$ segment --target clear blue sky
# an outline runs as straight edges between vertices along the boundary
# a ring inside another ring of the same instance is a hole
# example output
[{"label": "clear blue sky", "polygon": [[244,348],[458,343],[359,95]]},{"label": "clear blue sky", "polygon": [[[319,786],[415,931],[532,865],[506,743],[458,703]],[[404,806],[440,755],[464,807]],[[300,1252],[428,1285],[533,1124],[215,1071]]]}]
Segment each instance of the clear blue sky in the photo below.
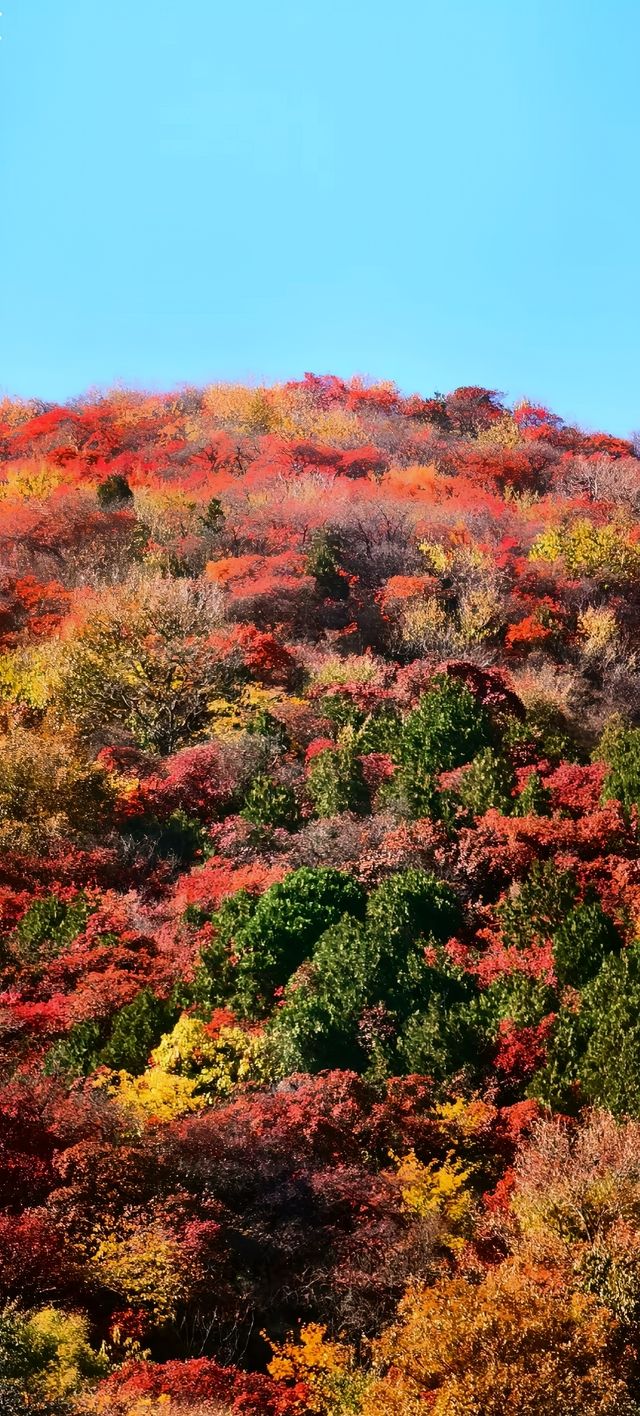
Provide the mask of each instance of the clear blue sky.
[{"label": "clear blue sky", "polygon": [[621,433],[640,426],[640,4],[633,0],[295,0],[4,0],[0,50],[1,271],[0,388],[11,393],[61,399],[118,380],[158,388],[219,378],[269,380],[327,371],[395,379],[404,390],[428,392],[476,382],[547,401],[566,417]]}]

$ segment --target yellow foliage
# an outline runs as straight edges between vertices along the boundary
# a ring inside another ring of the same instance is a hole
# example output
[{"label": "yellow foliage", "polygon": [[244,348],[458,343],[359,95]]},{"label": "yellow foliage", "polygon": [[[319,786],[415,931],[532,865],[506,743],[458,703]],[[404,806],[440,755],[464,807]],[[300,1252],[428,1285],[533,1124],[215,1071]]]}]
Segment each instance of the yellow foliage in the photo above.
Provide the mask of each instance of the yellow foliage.
[{"label": "yellow foliage", "polygon": [[513,449],[519,445],[521,438],[517,423],[512,413],[505,411],[500,418],[478,433],[476,439],[477,446],[481,448],[488,448]]},{"label": "yellow foliage", "polygon": [[6,424],[13,431],[32,418],[38,415],[39,410],[37,401],[4,396],[0,401],[0,421]]},{"label": "yellow foliage", "polygon": [[0,483],[0,501],[15,498],[25,501],[30,500],[45,500],[64,480],[64,471],[59,467],[45,462],[25,461],[6,465],[4,478]]},{"label": "yellow foliage", "polygon": [[353,447],[369,443],[368,431],[363,427],[355,413],[347,410],[337,408],[317,413],[313,420],[309,433],[321,442],[340,447]]},{"label": "yellow foliage", "polygon": [[[170,1074],[160,1066],[153,1066],[135,1078],[125,1071],[111,1073],[106,1084],[107,1093],[116,1098],[120,1104],[132,1111],[143,1121],[166,1122],[204,1107],[204,1098],[195,1094],[197,1082],[186,1076]],[[104,1085],[102,1079],[98,1079],[95,1085]]]},{"label": "yellow foliage", "polygon": [[416,652],[443,651],[454,627],[449,622],[445,610],[435,598],[410,603],[405,609],[400,619],[400,630],[402,641],[407,647]]},{"label": "yellow foliage", "polygon": [[599,528],[585,518],[564,526],[550,528],[537,537],[530,551],[530,560],[563,560],[570,574],[592,576],[609,576],[618,579],[630,579],[640,574],[640,543],[631,540],[628,529],[621,525],[611,524]]},{"label": "yellow foliage", "polygon": [[76,1409],[79,1416],[232,1416],[231,1408],[224,1404],[208,1400],[195,1404],[189,1399],[186,1403],[180,1399],[174,1399],[166,1394],[155,1396],[115,1396],[113,1392],[98,1392],[86,1399]]},{"label": "yellow foliage", "polygon": [[519,489],[507,484],[504,488],[502,493],[505,503],[515,508],[519,514],[524,515],[531,511],[537,505],[540,500],[540,492],[532,488]]},{"label": "yellow foliage", "polygon": [[162,1323],[174,1317],[180,1302],[187,1293],[184,1261],[177,1241],[168,1235],[157,1225],[125,1220],[119,1233],[94,1234],[95,1245],[88,1261],[89,1269],[100,1284],[104,1285],[116,1292],[132,1307],[141,1306],[150,1313],[154,1322]]},{"label": "yellow foliage", "polygon": [[240,426],[246,421],[254,390],[246,386],[236,384],[216,383],[204,389],[202,396],[203,413],[222,425]]},{"label": "yellow foliage", "polygon": [[144,555],[145,564],[150,564],[155,556],[167,553],[171,541],[184,537],[202,534],[203,529],[201,519],[203,504],[182,488],[164,487],[160,488],[136,488],[136,512],[151,534],[153,541],[163,543],[162,552],[157,546],[155,550]]},{"label": "yellow foliage", "polygon": [[222,738],[232,736],[244,729],[246,722],[246,716],[242,711],[240,704],[223,697],[218,697],[210,700],[207,705],[211,721],[211,735]]},{"label": "yellow foliage", "polygon": [[327,1339],[325,1325],[311,1323],[301,1329],[299,1341],[290,1340],[281,1345],[273,1345],[274,1355],[268,1367],[269,1374],[277,1381],[294,1384],[303,1383],[309,1393],[306,1400],[307,1409],[325,1416],[339,1416],[359,1411],[361,1399],[368,1384],[367,1376],[356,1370],[353,1350],[345,1344]]},{"label": "yellow foliage", "polygon": [[577,626],[583,650],[588,655],[596,655],[612,647],[616,643],[618,630],[615,611],[604,606],[600,607],[590,606],[579,614]]},{"label": "yellow foliage", "polygon": [[465,1185],[471,1172],[450,1151],[442,1165],[435,1160],[425,1164],[420,1161],[413,1150],[401,1158],[395,1157],[396,1173],[405,1209],[423,1219],[436,1216],[442,1219],[449,1233],[447,1242],[450,1248],[460,1247],[473,1207],[473,1197]]},{"label": "yellow foliage", "polygon": [[281,1346],[274,1346],[274,1356],[269,1365],[268,1370],[275,1380],[296,1380],[313,1373],[334,1373],[345,1370],[353,1359],[350,1349],[343,1344],[330,1341],[326,1337],[326,1326],[316,1323],[311,1323],[302,1328],[298,1344],[290,1341]]},{"label": "yellow foliage", "polygon": [[211,717],[211,734],[220,738],[232,737],[245,730],[248,722],[260,709],[271,710],[274,706],[284,703],[289,707],[303,702],[277,689],[269,689],[255,683],[251,683],[244,686],[237,698],[231,700],[224,697],[217,697],[210,700],[206,706]]},{"label": "yellow foliage", "polygon": [[445,573],[449,566],[452,558],[452,553],[446,550],[441,543],[429,541],[424,541],[419,544],[418,548],[425,557],[431,570],[437,574],[441,574]]},{"label": "yellow foliage", "polygon": [[182,1015],[171,1032],[164,1036],[152,1055],[155,1066],[151,1071],[164,1069],[164,1073],[186,1081],[202,1095],[192,1098],[203,1105],[204,1095],[224,1096],[229,1094],[239,1085],[259,1075],[261,1054],[263,1045],[259,1036],[248,1033],[236,1025],[223,1025],[214,1037],[210,1035],[201,1021],[187,1015]]},{"label": "yellow foliage", "polygon": [[89,1327],[87,1319],[82,1315],[64,1312],[53,1307],[47,1307],[30,1315],[27,1325],[27,1337],[44,1356],[48,1356],[45,1367],[38,1375],[34,1384],[39,1392],[50,1401],[64,1400],[76,1392],[86,1377],[100,1375],[108,1365],[105,1357],[95,1352],[89,1344]]},{"label": "yellow foliage", "polygon": [[374,1346],[374,1358],[379,1377],[364,1394],[360,1416],[420,1416],[426,1409],[435,1416],[546,1416],[560,1412],[575,1416],[631,1416],[635,1408],[629,1397],[630,1361],[621,1353],[619,1328],[609,1312],[590,1297],[546,1284],[547,1276],[507,1263],[477,1285],[460,1278],[443,1280],[428,1288],[412,1284],[399,1308],[398,1320]]},{"label": "yellow foliage", "polygon": [[495,1116],[495,1109],[479,1097],[473,1097],[468,1100],[463,1097],[458,1097],[455,1101],[442,1103],[436,1107],[436,1115],[456,1136],[465,1139],[470,1139],[478,1135]]},{"label": "yellow foliage", "polygon": [[502,618],[502,611],[500,598],[496,592],[491,589],[478,588],[469,590],[463,599],[460,608],[457,635],[463,645],[479,644],[496,633]]},{"label": "yellow foliage", "polygon": [[15,650],[0,657],[0,699],[14,704],[23,703],[34,709],[44,709],[54,703],[60,679],[60,671],[63,649],[59,641],[52,639],[39,644]]},{"label": "yellow foliage", "polygon": [[203,412],[218,425],[236,433],[269,433],[285,439],[312,440],[341,447],[351,447],[367,443],[371,439],[355,413],[341,408],[319,409],[308,389],[288,389],[283,386],[251,388],[240,385],[216,383],[206,388],[203,395]]},{"label": "yellow foliage", "polygon": [[342,655],[328,654],[321,664],[311,670],[310,686],[314,688],[350,683],[361,684],[369,684],[377,680],[379,673],[379,668],[372,656],[365,654],[348,654]]},{"label": "yellow foliage", "polygon": [[73,833],[99,830],[110,803],[110,789],[100,766],[87,760],[75,741],[51,730],[46,727],[39,733],[18,729],[0,736],[0,841],[7,849],[33,849],[52,837],[69,836]]}]

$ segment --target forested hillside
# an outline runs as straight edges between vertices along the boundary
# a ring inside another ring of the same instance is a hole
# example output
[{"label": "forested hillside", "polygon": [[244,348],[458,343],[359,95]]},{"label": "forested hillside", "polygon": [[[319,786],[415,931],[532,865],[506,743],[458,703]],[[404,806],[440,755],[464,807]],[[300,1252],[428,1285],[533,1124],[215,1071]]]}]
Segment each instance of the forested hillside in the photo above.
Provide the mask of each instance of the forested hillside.
[{"label": "forested hillside", "polygon": [[598,1416],[640,1413],[640,445],[571,427],[547,410],[474,387],[428,398],[401,396],[393,386],[311,376],[269,389],[222,385],[161,396],[119,390],[60,407],[6,400],[0,407],[0,1411],[8,1414],[121,1416]]}]

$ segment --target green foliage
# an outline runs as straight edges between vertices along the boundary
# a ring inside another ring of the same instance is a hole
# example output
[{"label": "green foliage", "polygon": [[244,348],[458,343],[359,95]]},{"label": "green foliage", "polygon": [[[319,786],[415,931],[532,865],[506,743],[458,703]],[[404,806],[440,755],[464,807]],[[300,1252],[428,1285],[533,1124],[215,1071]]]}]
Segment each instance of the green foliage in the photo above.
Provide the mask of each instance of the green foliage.
[{"label": "green foliage", "polygon": [[490,745],[491,729],[488,717],[470,690],[456,679],[443,674],[436,678],[433,685],[422,698],[418,706],[405,720],[402,738],[402,757],[408,764],[420,763],[427,772],[435,773],[450,770],[471,761],[483,748]]},{"label": "green foliage", "polygon": [[[364,924],[346,918],[322,935],[308,964],[303,965],[287,987],[284,1003],[268,1027],[270,1049],[278,1075],[291,1070],[317,1071],[330,1066],[364,1070],[373,1060],[378,1070],[412,1070],[417,1047],[409,1041],[421,1024],[432,1033],[431,1074],[445,1076],[453,1065],[454,1039],[472,1030],[454,1015],[456,1006],[471,999],[474,987],[455,972],[440,949],[435,963],[426,963],[424,945],[447,939],[459,921],[459,907],[448,887],[423,871],[412,869],[392,876],[370,895]],[[410,1024],[406,1041],[402,1031]]]},{"label": "green foliage", "polygon": [[61,1074],[70,1078],[89,1074],[98,1066],[101,1046],[104,1039],[104,1029],[96,1020],[87,1020],[75,1024],[63,1039],[53,1044],[48,1053],[44,1069],[51,1075]]},{"label": "green foliage", "polygon": [[617,799],[628,812],[633,807],[640,807],[640,728],[626,728],[619,718],[612,718],[606,728],[594,755],[596,759],[607,763],[608,769],[603,788],[603,800]]},{"label": "green foliage", "polygon": [[482,1039],[476,1024],[472,989],[467,979],[464,983],[449,971],[443,971],[433,979],[433,994],[426,1008],[415,1013],[406,1026],[400,1045],[400,1052],[404,1071],[430,1076],[436,1081],[442,1081],[466,1069],[475,1069],[480,1059]]},{"label": "green foliage", "polygon": [[154,818],[146,818],[138,822],[134,822],[130,829],[132,839],[136,842],[145,842],[151,847],[155,855],[163,859],[171,858],[182,867],[192,864],[197,858],[206,857],[209,847],[209,838],[206,829],[198,819],[189,816],[183,809],[177,808],[162,823]]},{"label": "green foliage", "polygon": [[[321,934],[345,914],[361,917],[364,913],[365,899],[363,890],[347,873],[331,868],[303,868],[289,874],[283,882],[271,886],[257,902],[243,892],[225,903],[213,919],[217,934],[214,945],[203,952],[201,968],[196,982],[194,995],[199,1002],[214,1004],[228,1001],[241,1018],[264,1017],[272,1003],[274,990],[286,983],[290,976],[309,955]],[[229,966],[230,954],[236,959],[233,968]]]},{"label": "green foliage", "polygon": [[319,706],[322,716],[327,718],[338,731],[346,727],[351,727],[359,730],[364,720],[364,715],[348,695],[341,693],[331,693],[323,696],[320,701]]},{"label": "green foliage", "polygon": [[265,708],[259,708],[246,723],[246,732],[250,735],[267,738],[279,751],[285,751],[290,745],[289,733],[283,723]]},{"label": "green foliage", "polygon": [[76,1023],[65,1037],[52,1046],[47,1056],[46,1069],[49,1074],[62,1074],[70,1077],[88,1075],[101,1065],[117,1070],[122,1069],[136,1075],[144,1070],[151,1050],[159,1041],[164,1032],[171,1028],[177,1017],[177,1008],[157,998],[150,989],[143,989],[131,1002],[120,1009],[110,1022],[92,1019]]},{"label": "green foliage", "polygon": [[293,828],[297,824],[298,810],[295,793],[290,787],[276,781],[266,773],[261,773],[255,777],[246,796],[244,805],[240,813],[245,818],[257,826]]},{"label": "green foliage", "polygon": [[580,1058],[584,1051],[585,1035],[585,1020],[574,1007],[561,1008],[557,1016],[548,1049],[547,1059],[544,1065],[534,1076],[529,1088],[529,1095],[539,1100],[549,1107],[569,1113],[576,1110],[578,1102],[578,1078]]},{"label": "green foliage", "polygon": [[596,975],[606,956],[620,951],[623,942],[612,920],[605,914],[599,902],[582,904],[571,910],[553,936],[553,950],[555,969],[560,984],[580,988]]},{"label": "green foliage", "polygon": [[444,943],[461,924],[460,905],[449,886],[421,869],[412,868],[392,875],[371,894],[367,906],[367,923],[372,934],[378,935],[382,942],[394,941],[394,947],[409,943],[422,936]]},{"label": "green foliage", "polygon": [[465,773],[458,789],[458,793],[465,807],[475,816],[482,815],[492,807],[506,814],[510,810],[512,802],[513,775],[506,759],[489,747],[476,756]]},{"label": "green foliage", "polygon": [[355,740],[351,736],[334,750],[327,749],[316,756],[311,762],[307,778],[307,790],[317,815],[321,817],[330,817],[348,810],[356,811],[365,807],[367,802],[367,792],[356,750]]},{"label": "green foliage", "polygon": [[349,584],[345,576],[340,573],[340,546],[339,539],[333,532],[323,531],[316,536],[306,558],[306,572],[315,578],[317,591],[325,598],[342,600],[347,599],[349,595]]},{"label": "green foliage", "polygon": [[554,990],[541,980],[519,972],[515,972],[498,978],[478,996],[477,1007],[478,1015],[488,1036],[495,1037],[500,1022],[508,1019],[519,1027],[533,1027],[553,1011],[557,1001]]},{"label": "green foliage", "polygon": [[399,754],[403,728],[402,720],[397,712],[390,708],[383,707],[380,711],[368,714],[359,729],[357,739],[359,753],[364,754],[375,752],[387,753],[395,760]]},{"label": "green foliage", "polygon": [[525,786],[512,803],[512,814],[518,817],[537,816],[546,816],[550,814],[551,792],[544,785],[538,773],[534,770],[529,776]]},{"label": "green foliage", "polygon": [[0,1313],[0,1410],[4,1416],[13,1416],[25,1412],[38,1416],[61,1416],[70,1409],[69,1403],[84,1381],[102,1375],[107,1367],[106,1359],[91,1348],[88,1339],[88,1323],[85,1317],[50,1307],[24,1314],[9,1306]]},{"label": "green foliage", "polygon": [[[192,985],[178,987],[178,995],[182,1005],[186,1007],[193,1003],[205,1012],[224,1004],[231,998],[234,988],[234,971],[230,957],[235,949],[235,939],[242,936],[243,930],[253,918],[258,905],[258,899],[245,890],[241,890],[223,900],[213,919],[214,928],[211,942],[201,951],[199,964]],[[185,913],[185,921],[199,928],[206,922],[206,914],[196,907],[189,906]]]},{"label": "green foliage", "polygon": [[439,815],[436,784],[437,774],[467,764],[491,743],[492,731],[489,718],[470,690],[457,680],[446,675],[440,675],[412,713],[405,720],[399,749],[402,788],[417,815]]},{"label": "green foliage", "polygon": [[96,496],[101,507],[106,510],[118,509],[131,504],[134,500],[133,493],[126,478],[120,474],[111,474],[97,486]]},{"label": "green foliage", "polygon": [[156,852],[163,858],[171,856],[183,865],[191,864],[199,855],[206,854],[207,842],[207,832],[200,822],[181,809],[176,809],[163,824],[156,841]]},{"label": "green foliage", "polygon": [[498,906],[497,913],[506,945],[518,948],[525,948],[535,942],[542,942],[558,928],[575,902],[576,888],[575,880],[571,872],[559,870],[553,861],[541,862],[535,861],[527,877],[514,892]]},{"label": "green foliage", "polygon": [[26,912],[15,931],[12,943],[12,953],[25,963],[34,963],[43,958],[52,958],[67,946],[85,927],[90,911],[88,903],[83,895],[78,895],[72,902],[64,903],[54,894],[35,900]]},{"label": "green foliage", "polygon": [[215,533],[221,531],[224,521],[224,510],[221,502],[219,498],[213,497],[209,501],[200,519],[202,523],[208,531]]},{"label": "green foliage", "polygon": [[152,1048],[156,1046],[163,1034],[171,1028],[176,1020],[177,1011],[164,1001],[156,997],[150,989],[144,989],[128,1004],[119,1010],[112,1024],[109,1040],[102,1048],[99,1055],[99,1063],[115,1070],[124,1070],[136,1076],[145,1069]]},{"label": "green foliage", "polygon": [[595,979],[586,987],[582,996],[581,1020],[586,1042],[584,1055],[579,1065],[581,1091],[588,1101],[607,1107],[615,1115],[640,1116],[640,946],[634,945],[618,955],[611,954],[605,961]]},{"label": "green foliage", "polygon": [[574,761],[579,755],[568,721],[560,709],[553,703],[543,698],[538,698],[528,705],[524,720],[512,716],[507,720],[503,740],[503,744],[505,748],[529,745],[539,757],[544,757],[555,763],[565,760]]},{"label": "green foliage", "polygon": [[345,918],[324,934],[314,952],[312,963],[303,965],[287,987],[284,1002],[268,1025],[267,1032],[272,1071],[277,1077],[300,1071],[312,1072],[331,1067],[364,1070],[367,1058],[365,1047],[358,1035],[358,1023],[369,997],[370,983],[378,961],[378,950],[363,925],[352,918]]},{"label": "green foliage", "polygon": [[566,1109],[580,1100],[606,1107],[616,1116],[640,1116],[640,946],[636,944],[618,954],[610,953],[597,974],[585,987],[575,1011],[566,1007],[559,1014],[550,1047],[547,1064],[533,1080],[531,1092],[549,1105]]},{"label": "green foliage", "polygon": [[460,807],[459,799],[453,791],[439,789],[437,778],[430,774],[422,774],[402,765],[396,772],[392,780],[384,784],[380,789],[378,796],[378,803],[381,808],[399,809],[403,815],[407,813],[419,818],[430,818],[441,823],[449,830],[455,829],[456,820]]},{"label": "green foliage", "polygon": [[259,1016],[270,1003],[274,988],[285,983],[291,974],[308,955],[321,933],[346,913],[358,916],[364,907],[364,893],[348,874],[331,868],[320,869],[302,868],[288,876],[282,883],[274,885],[261,897],[253,917],[234,941],[238,961],[236,969],[234,1002],[242,1016]]}]

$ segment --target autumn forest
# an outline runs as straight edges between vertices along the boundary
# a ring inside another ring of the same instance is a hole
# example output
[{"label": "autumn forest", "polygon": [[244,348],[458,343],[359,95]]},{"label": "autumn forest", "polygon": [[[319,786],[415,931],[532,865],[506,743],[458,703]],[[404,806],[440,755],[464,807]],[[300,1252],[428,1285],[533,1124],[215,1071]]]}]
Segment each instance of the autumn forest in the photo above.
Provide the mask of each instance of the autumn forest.
[{"label": "autumn forest", "polygon": [[599,1416],[640,1416],[640,443],[578,429],[544,408],[479,387],[404,397],[394,385],[310,375],[272,388],[221,384],[164,395],[118,389],[57,406],[6,399],[0,406],[0,1403],[3,1416]]}]

